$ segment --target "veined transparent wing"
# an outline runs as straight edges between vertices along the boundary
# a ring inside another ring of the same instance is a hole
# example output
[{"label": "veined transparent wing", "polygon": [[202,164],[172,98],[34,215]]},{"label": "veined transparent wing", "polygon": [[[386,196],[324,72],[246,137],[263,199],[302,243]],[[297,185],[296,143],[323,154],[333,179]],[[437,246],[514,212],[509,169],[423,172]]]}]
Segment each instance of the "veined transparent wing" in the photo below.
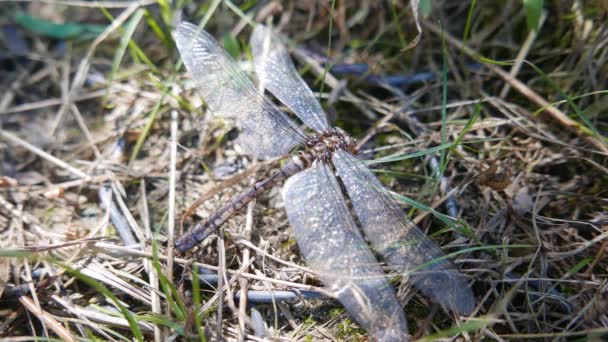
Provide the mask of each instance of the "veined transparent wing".
[{"label": "veined transparent wing", "polygon": [[181,22],[174,33],[175,40],[185,65],[192,76],[193,80],[211,112],[216,115],[234,119],[236,123],[241,129],[240,142],[247,152],[261,158],[276,157],[286,154],[298,143],[303,142],[306,136],[288,116],[260,94],[244,71],[239,68],[234,61],[217,42],[213,37],[203,30],[188,22]]},{"label": "veined transparent wing", "polygon": [[286,105],[308,126],[316,131],[321,132],[329,128],[325,113],[310,89],[300,76],[295,67],[289,54],[277,35],[273,33],[271,29],[260,24],[255,27],[250,43],[258,77],[267,89]]},{"label": "veined transparent wing", "polygon": [[443,304],[453,311],[462,314],[468,314],[474,309],[475,300],[472,292],[468,285],[464,276],[452,262],[446,259],[444,254],[414,223],[410,221],[394,200],[369,169],[351,154],[343,150],[337,150],[333,157],[333,162],[340,177],[347,191],[367,239],[388,264],[401,272],[410,273],[410,278],[413,284],[426,295]]},{"label": "veined transparent wing", "polygon": [[407,338],[405,317],[393,290],[380,267],[362,238],[349,212],[336,179],[327,165],[321,162],[315,162],[311,168],[296,174],[288,179],[283,189],[283,196],[288,217],[293,227],[296,240],[303,255],[325,285],[336,294],[339,300],[359,324],[379,341],[403,341]]}]

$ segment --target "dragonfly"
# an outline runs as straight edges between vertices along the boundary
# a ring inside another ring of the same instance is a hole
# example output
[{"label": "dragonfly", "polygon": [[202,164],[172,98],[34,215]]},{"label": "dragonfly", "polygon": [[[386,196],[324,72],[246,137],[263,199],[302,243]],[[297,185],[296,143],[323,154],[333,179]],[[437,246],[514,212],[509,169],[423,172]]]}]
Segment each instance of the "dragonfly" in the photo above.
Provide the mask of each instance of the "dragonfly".
[{"label": "dragonfly", "polygon": [[408,339],[405,315],[394,290],[372,250],[384,261],[390,271],[408,277],[412,284],[425,295],[456,313],[464,315],[471,313],[475,306],[475,299],[465,277],[454,263],[410,220],[391,194],[357,156],[355,140],[339,128],[330,126],[326,115],[319,102],[298,72],[280,36],[264,25],[257,24],[250,39],[256,74],[260,83],[292,112],[309,129],[304,129],[254,85],[246,72],[242,70],[210,34],[189,22],[181,22],[174,32],[175,41],[183,61],[207,107],[214,115],[233,120],[240,129],[238,141],[246,153],[261,159],[285,157],[286,162],[276,171],[236,196],[177,240],[175,246],[181,253],[185,253],[216,231],[223,224],[256,197],[283,181],[282,195],[288,219],[301,254],[326,287],[332,292],[357,323],[367,331],[375,341],[403,341]]}]

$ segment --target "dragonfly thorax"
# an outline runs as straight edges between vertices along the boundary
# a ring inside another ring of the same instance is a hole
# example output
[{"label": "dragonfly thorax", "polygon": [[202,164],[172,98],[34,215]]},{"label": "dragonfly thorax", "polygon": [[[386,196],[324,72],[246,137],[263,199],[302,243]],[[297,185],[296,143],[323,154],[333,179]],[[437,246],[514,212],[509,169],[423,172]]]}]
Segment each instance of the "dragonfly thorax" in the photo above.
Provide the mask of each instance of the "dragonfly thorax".
[{"label": "dragonfly thorax", "polygon": [[333,153],[338,149],[342,149],[354,154],[357,154],[355,139],[351,137],[339,128],[333,127],[317,135],[311,137],[306,141],[305,146],[306,147],[305,152],[307,159],[316,159],[329,161]]}]

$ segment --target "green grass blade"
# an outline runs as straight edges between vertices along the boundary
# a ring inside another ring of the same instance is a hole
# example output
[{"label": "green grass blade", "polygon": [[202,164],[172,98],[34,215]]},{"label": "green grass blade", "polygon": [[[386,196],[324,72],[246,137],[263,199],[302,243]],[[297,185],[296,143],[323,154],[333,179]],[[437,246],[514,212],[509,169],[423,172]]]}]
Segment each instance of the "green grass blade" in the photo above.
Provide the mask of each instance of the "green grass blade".
[{"label": "green grass blade", "polygon": [[130,164],[136,159],[143,146],[143,144],[149,133],[151,128],[157,117],[161,109],[161,106],[167,94],[166,90],[162,92],[160,99],[156,103],[152,111],[149,115],[146,122],[144,128],[138,138],[131,154],[129,161]]},{"label": "green grass blade", "polygon": [[168,49],[172,49],[173,43],[172,39],[162,28],[162,27],[150,12],[147,8],[144,11],[144,15],[146,22],[151,29],[158,38],[158,39],[162,41],[164,46]]},{"label": "green grass blade", "polygon": [[436,146],[420,151],[405,155],[379,158],[378,159],[365,161],[365,165],[374,165],[376,164],[400,161],[420,157],[425,155],[432,154],[444,150],[449,149],[452,145],[451,143],[447,143]]},{"label": "green grass blade", "polygon": [[200,313],[200,305],[201,301],[200,290],[200,282],[199,278],[198,267],[193,267],[192,287],[193,291],[194,309],[194,316],[196,328],[200,338],[201,342],[206,342],[206,337],[203,330],[201,317],[199,313]]},{"label": "green grass blade", "polygon": [[132,36],[136,28],[144,13],[142,9],[136,11],[126,24],[125,29],[123,33],[118,47],[115,52],[112,64],[111,70],[108,76],[108,86],[106,95],[104,98],[103,102],[105,102],[109,94],[110,86],[113,82],[116,77],[120,64],[123,58]]},{"label": "green grass blade", "polygon": [[160,11],[162,19],[168,27],[171,23],[171,19],[173,18],[173,12],[171,6],[171,1],[167,0],[157,0],[157,1]]},{"label": "green grass blade", "polygon": [[253,27],[254,26],[256,25],[255,21],[252,20],[251,16],[250,16],[246,14],[237,6],[231,1],[229,0],[223,0],[224,4],[242,19],[249,25]]},{"label": "green grass blade", "polygon": [[480,114],[481,110],[481,100],[475,104],[473,115],[467,122],[465,126],[451,145],[450,149],[450,153],[454,153],[453,152],[456,148],[462,141],[463,140],[465,135],[469,132],[474,124],[477,120]]},{"label": "green grass blade", "polygon": [[[331,54],[332,38],[331,40],[333,29],[333,15],[335,7],[335,0],[332,0],[330,10],[329,21],[328,36],[328,40],[327,55],[330,56]],[[321,83],[319,93],[319,102],[321,102],[321,97],[323,93],[325,84],[325,79],[326,77],[330,67],[331,67],[331,63],[327,63],[324,69],[323,74],[321,79]]]},{"label": "green grass blade", "polygon": [[543,0],[525,0],[523,1],[527,24],[529,31],[535,30],[539,30],[538,29],[543,8]]},{"label": "green grass blade", "polygon": [[167,303],[172,310],[175,314],[176,318],[180,321],[185,322],[187,319],[187,311],[184,304],[181,299],[172,281],[168,279],[162,271],[161,265],[158,256],[158,246],[156,241],[154,239],[153,244],[153,255],[152,264],[157,274],[158,279],[161,286],[166,297]]},{"label": "green grass blade", "polygon": [[465,332],[472,332],[481,330],[486,328],[496,323],[496,319],[490,316],[471,318],[465,322],[456,326],[451,327],[432,334],[428,335],[417,340],[419,342],[428,342],[446,339],[457,336]]},{"label": "green grass blade", "polygon": [[568,104],[574,111],[577,115],[580,120],[584,123],[586,127],[579,126],[582,131],[597,138],[602,141],[603,144],[608,144],[606,140],[599,132],[595,126],[589,120],[584,114],[580,108],[574,103],[573,98],[561,90],[561,89],[550,77],[534,64],[528,61],[523,61],[532,67],[555,91],[559,93],[561,97],[565,98]]},{"label": "green grass blade", "polygon": [[470,29],[471,29],[473,13],[475,8],[476,2],[476,0],[472,0],[469,9],[466,22],[462,40],[465,45],[467,41],[470,34]]},{"label": "green grass blade", "polygon": [[[443,27],[441,39],[442,43],[442,99],[441,122],[441,140],[442,144],[447,144],[447,83],[448,75],[447,50],[445,41],[445,37],[443,33]],[[447,155],[447,150],[443,149],[440,154],[440,168],[433,173],[439,182],[443,176],[444,171],[448,161],[446,157]]]},{"label": "green grass blade", "polygon": [[137,341],[144,341],[142,333],[133,314],[122,305],[120,300],[104,285],[92,278],[71,267],[60,262],[53,262],[65,270],[69,274],[75,277],[97,291],[101,293],[112,301],[117,306],[124,317],[128,322],[129,326]]},{"label": "green grass blade", "polygon": [[203,18],[199,23],[199,27],[204,28],[209,21],[210,20],[217,9],[219,5],[222,0],[214,0],[211,4],[208,11],[206,12],[204,17]]},{"label": "green grass blade", "polygon": [[424,204],[410,198],[393,192],[389,192],[390,195],[397,199],[397,200],[407,204],[412,207],[424,212],[429,212],[431,213],[440,220],[446,225],[455,230],[456,222],[449,216],[439,212],[432,208]]}]

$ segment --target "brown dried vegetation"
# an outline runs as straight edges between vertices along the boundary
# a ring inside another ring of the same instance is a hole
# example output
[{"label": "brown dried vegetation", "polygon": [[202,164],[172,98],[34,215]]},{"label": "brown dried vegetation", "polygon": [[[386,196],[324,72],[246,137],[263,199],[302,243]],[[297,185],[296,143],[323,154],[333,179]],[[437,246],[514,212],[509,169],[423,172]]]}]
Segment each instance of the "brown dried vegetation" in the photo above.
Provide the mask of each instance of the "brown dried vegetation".
[{"label": "brown dried vegetation", "polygon": [[[106,31],[92,40],[56,40],[13,25],[9,10],[0,13],[0,26],[13,28],[29,44],[26,52],[16,56],[6,35],[0,41],[0,224],[0,337],[35,336],[71,340],[96,338],[106,340],[138,337],[136,324],[145,340],[161,340],[178,336],[216,338],[261,340],[250,327],[253,322],[266,321],[266,335],[281,340],[365,340],[364,336],[335,300],[298,299],[288,303],[250,305],[234,296],[246,290],[324,290],[301,258],[290,230],[277,187],[193,251],[178,257],[171,244],[179,234],[256,179],[267,174],[272,162],[254,162],[240,152],[232,125],[207,115],[186,74],[173,68],[180,56],[154,33],[149,22],[161,23],[167,11],[153,1],[103,2],[115,19],[111,27],[100,9],[84,1],[48,1],[27,3],[0,2],[0,6],[55,21],[104,24]],[[456,335],[468,340],[548,340],[586,337],[592,341],[608,334],[608,145],[606,140],[608,101],[608,32],[606,6],[582,7],[579,1],[545,1],[547,15],[537,36],[526,29],[521,1],[478,2],[471,15],[469,37],[462,43],[470,2],[434,1],[431,16],[422,20],[423,37],[417,47],[405,49],[417,32],[407,1],[360,1],[329,1],[256,2],[242,11],[259,22],[270,20],[293,42],[294,55],[311,88],[318,92],[325,62],[342,65],[368,64],[369,72],[353,76],[330,71],[325,78],[323,105],[336,124],[363,141],[362,154],[366,159],[401,156],[429,149],[443,142],[456,142],[445,156],[445,165],[430,171],[430,155],[375,165],[379,178],[397,192],[458,219],[451,228],[427,211],[412,211],[414,220],[448,253],[459,252],[454,258],[469,279],[479,304],[471,317],[455,317],[422,297],[398,276],[393,281],[408,317],[412,336],[433,339]],[[251,27],[223,0],[206,26],[209,31],[241,52]],[[147,9],[150,19],[140,21],[116,72],[111,71],[122,36],[139,9]],[[371,75],[392,75],[394,83],[430,72],[435,78],[405,85],[381,86]],[[192,271],[200,265],[203,279],[217,281],[193,294]],[[442,120],[442,62],[448,70],[446,120]],[[191,4],[182,11],[183,18],[201,19],[205,12]],[[579,108],[593,128],[582,123],[573,106]],[[510,65],[491,64],[487,60],[518,60]],[[117,143],[123,138],[126,148],[117,152]],[[543,71],[536,72],[524,59]],[[330,22],[332,42],[328,50]]]}]

